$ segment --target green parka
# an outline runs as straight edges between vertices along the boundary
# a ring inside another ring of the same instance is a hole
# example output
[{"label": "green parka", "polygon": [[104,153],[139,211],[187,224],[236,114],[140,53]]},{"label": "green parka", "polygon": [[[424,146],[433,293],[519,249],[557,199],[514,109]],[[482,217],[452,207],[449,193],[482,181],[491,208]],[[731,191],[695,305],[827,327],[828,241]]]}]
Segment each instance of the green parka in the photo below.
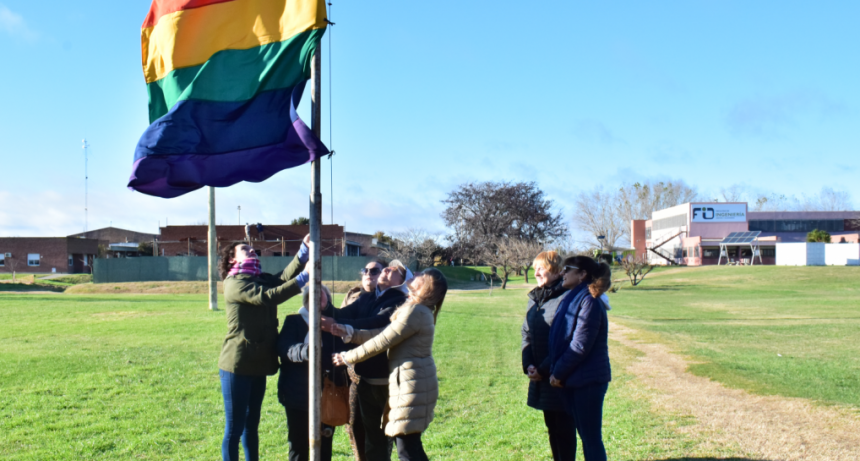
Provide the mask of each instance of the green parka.
[{"label": "green parka", "polygon": [[220,369],[239,375],[258,376],[275,375],[280,367],[276,347],[279,323],[277,316],[277,306],[294,296],[302,292],[295,278],[304,268],[297,255],[280,275],[264,273],[259,276],[240,274],[227,277],[224,281],[224,291],[228,332],[224,340],[218,365]]}]

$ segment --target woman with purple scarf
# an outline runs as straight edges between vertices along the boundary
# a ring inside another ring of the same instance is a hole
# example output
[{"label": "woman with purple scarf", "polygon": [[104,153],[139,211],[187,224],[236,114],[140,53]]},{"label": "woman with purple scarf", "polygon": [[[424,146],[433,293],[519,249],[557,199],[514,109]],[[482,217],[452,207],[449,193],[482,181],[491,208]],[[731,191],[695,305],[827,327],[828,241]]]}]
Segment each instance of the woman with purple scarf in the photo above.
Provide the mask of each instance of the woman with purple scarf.
[{"label": "woman with purple scarf", "polygon": [[238,446],[241,439],[247,461],[257,461],[259,457],[259,444],[258,429],[267,376],[276,374],[280,366],[276,348],[279,324],[277,316],[278,305],[299,294],[308,281],[308,273],[302,271],[308,258],[309,236],[306,236],[297,255],[280,275],[262,273],[260,262],[252,247],[241,243],[229,246],[221,250],[218,266],[221,277],[224,281],[224,291],[228,332],[224,340],[218,365],[226,416],[225,433],[222,445],[222,456],[225,461],[238,460]]}]

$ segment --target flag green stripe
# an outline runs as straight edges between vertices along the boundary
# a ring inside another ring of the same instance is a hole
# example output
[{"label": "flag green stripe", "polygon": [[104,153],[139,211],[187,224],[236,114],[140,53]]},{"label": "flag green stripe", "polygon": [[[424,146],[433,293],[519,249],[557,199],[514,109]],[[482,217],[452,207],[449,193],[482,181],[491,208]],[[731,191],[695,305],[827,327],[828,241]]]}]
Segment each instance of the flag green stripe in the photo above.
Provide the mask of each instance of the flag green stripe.
[{"label": "flag green stripe", "polygon": [[163,116],[179,101],[190,100],[233,102],[249,100],[260,92],[291,87],[309,78],[311,59],[325,30],[315,29],[303,32],[284,41],[244,50],[226,50],[218,52],[202,65],[172,70],[163,78],[147,85],[149,97],[150,123]]}]

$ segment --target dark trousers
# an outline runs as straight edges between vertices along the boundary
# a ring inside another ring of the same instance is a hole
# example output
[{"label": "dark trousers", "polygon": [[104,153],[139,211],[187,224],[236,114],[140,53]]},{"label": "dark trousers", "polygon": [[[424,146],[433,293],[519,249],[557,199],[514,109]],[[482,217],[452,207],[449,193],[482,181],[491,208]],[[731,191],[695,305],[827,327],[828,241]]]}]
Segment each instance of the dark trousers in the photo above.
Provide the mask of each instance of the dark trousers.
[{"label": "dark trousers", "polygon": [[372,385],[362,380],[357,386],[361,416],[365,431],[365,453],[367,461],[390,461],[391,452],[393,444],[392,439],[386,436],[381,425],[388,398],[388,385]]},{"label": "dark trousers", "polygon": [[[309,411],[305,409],[301,409],[285,408],[287,420],[289,455],[289,461],[309,461]],[[326,436],[323,429],[321,437],[321,460],[326,461],[331,460],[332,454],[332,443],[334,432],[334,427],[324,425],[322,429],[331,428],[331,436]]]},{"label": "dark trousers", "polygon": [[416,433],[412,434],[395,436],[398,456],[400,461],[428,461],[428,458],[424,450],[421,438],[421,433]]},{"label": "dark trousers", "polygon": [[238,375],[219,369],[219,374],[224,401],[226,418],[224,438],[222,444],[222,456],[224,461],[238,461],[238,446],[241,439],[245,454],[245,461],[259,461],[259,441],[258,430],[261,414],[261,410],[266,388],[266,376],[252,376]]},{"label": "dark trousers", "polygon": [[345,428],[350,440],[350,444],[356,461],[366,461],[365,450],[365,439],[366,435],[363,422],[361,417],[361,413],[356,383],[350,380],[349,385],[349,400],[350,412],[349,423]]},{"label": "dark trousers", "polygon": [[604,398],[608,388],[608,382],[588,385],[580,388],[564,388],[563,393],[565,410],[575,421],[577,431],[581,440],[585,461],[606,461],[607,457],[602,438],[602,414]]},{"label": "dark trousers", "polygon": [[544,411],[544,420],[548,431],[551,450],[554,461],[574,461],[576,452],[576,427],[574,419],[563,410],[561,411]]}]

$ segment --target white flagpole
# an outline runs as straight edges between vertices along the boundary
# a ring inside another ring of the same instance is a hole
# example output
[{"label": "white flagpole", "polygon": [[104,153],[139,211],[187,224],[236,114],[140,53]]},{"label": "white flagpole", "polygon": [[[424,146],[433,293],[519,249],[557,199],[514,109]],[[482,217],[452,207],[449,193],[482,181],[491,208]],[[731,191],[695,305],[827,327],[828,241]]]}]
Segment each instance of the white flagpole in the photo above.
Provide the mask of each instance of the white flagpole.
[{"label": "white flagpole", "polygon": [[[311,193],[310,200],[310,249],[309,285],[310,289],[309,310],[309,411],[309,433],[310,461],[321,461],[321,360],[326,360],[321,355],[321,320],[319,308],[319,302],[321,295],[321,229],[322,201],[320,189],[320,159],[316,158],[312,163]],[[312,60],[311,75],[312,104],[311,129],[319,139],[321,132],[321,48],[318,47]]]},{"label": "white flagpole", "polygon": [[209,185],[209,212],[208,235],[207,239],[208,247],[208,271],[209,293],[209,309],[213,311],[218,311],[217,292],[217,282],[218,278],[216,269],[217,263],[217,242],[215,218],[215,188]]}]

